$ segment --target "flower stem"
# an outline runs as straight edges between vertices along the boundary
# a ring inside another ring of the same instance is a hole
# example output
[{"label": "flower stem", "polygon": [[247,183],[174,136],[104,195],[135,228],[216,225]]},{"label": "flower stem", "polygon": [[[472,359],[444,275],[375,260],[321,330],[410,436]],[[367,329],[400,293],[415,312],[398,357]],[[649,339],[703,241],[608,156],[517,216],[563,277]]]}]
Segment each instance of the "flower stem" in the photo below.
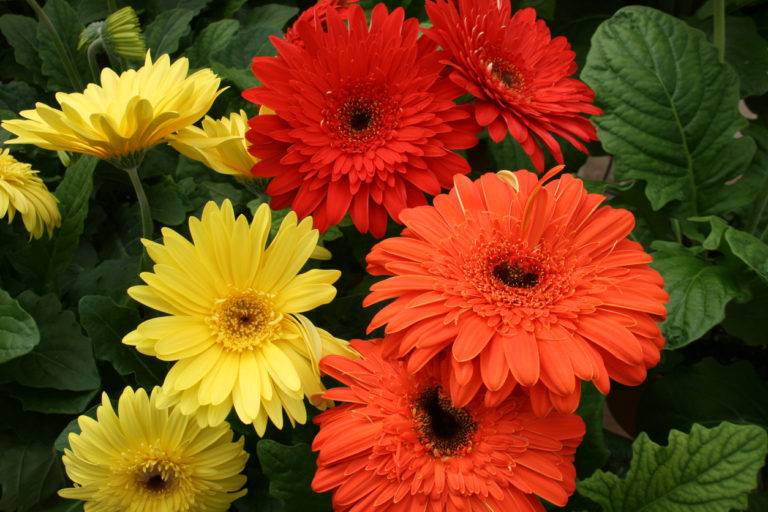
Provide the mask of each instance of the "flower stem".
[{"label": "flower stem", "polygon": [[35,12],[39,18],[46,26],[50,33],[55,46],[64,66],[69,79],[75,91],[82,91],[84,86],[76,69],[69,53],[63,43],[56,29],[47,15],[35,0],[25,0],[28,4]]},{"label": "flower stem", "polygon": [[137,197],[140,209],[142,224],[142,230],[143,238],[150,240],[152,239],[153,231],[153,225],[150,208],[149,204],[138,174],[138,167],[131,167],[126,169],[125,169],[129,176]]},{"label": "flower stem", "polygon": [[714,0],[713,13],[714,31],[713,40],[714,44],[718,51],[719,62],[723,63],[725,54],[725,11],[724,0]]},{"label": "flower stem", "polygon": [[91,70],[93,81],[96,82],[99,80],[101,69],[97,61],[96,54],[105,47],[100,37],[88,46],[87,54],[89,66]]},{"label": "flower stem", "polygon": [[768,204],[768,175],[766,175],[756,197],[748,220],[745,229],[746,232],[751,233],[756,229]]},{"label": "flower stem", "polygon": [[117,9],[115,0],[107,0],[108,8],[109,12],[112,13],[116,11]]}]

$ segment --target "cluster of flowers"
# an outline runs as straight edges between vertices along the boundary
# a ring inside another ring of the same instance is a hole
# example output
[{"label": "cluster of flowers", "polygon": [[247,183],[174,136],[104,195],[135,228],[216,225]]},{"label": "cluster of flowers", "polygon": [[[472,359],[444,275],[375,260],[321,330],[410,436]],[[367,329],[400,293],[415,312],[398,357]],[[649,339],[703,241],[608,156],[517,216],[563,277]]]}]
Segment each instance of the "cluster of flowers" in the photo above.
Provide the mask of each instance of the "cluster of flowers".
[{"label": "cluster of flowers", "polygon": [[[540,179],[529,171],[489,173],[471,182],[468,163],[454,150],[471,148],[484,126],[497,143],[511,133],[541,171],[545,162],[540,143],[562,163],[556,134],[584,151],[581,141],[595,140],[594,130],[583,114],[598,114],[588,87],[574,78],[573,54],[564,38],[553,38],[531,8],[512,14],[508,0],[426,1],[432,26],[420,36],[419,21],[377,4],[369,20],[355,2],[324,0],[299,18],[283,38],[272,38],[279,55],[254,58],[253,71],[263,85],[242,94],[263,109],[249,121],[243,112],[217,121],[207,117],[200,128],[189,126],[206,112],[217,95],[219,81],[209,69],[188,76],[186,58],[171,64],[167,55],[119,76],[108,69],[81,94],[57,94],[61,111],[41,104],[2,126],[19,137],[12,142],[93,154],[133,172],[147,148],[162,142],[222,173],[272,178],[267,189],[274,208],[292,207],[268,247],[272,213],[262,204],[250,223],[228,203],[206,205],[201,217],[188,220],[192,242],[169,228],[162,229],[162,243],[143,240],[154,267],[128,295],[163,314],[141,324],[122,341],[173,365],[160,389],[123,392],[116,416],[106,395],[95,419],[80,418],[81,434],[72,434],[63,462],[76,487],[60,491],[62,496],[86,500],[86,510],[224,510],[243,493],[245,454],[225,420],[231,410],[263,436],[269,421],[281,429],[284,411],[291,423],[307,421],[303,399],[322,409],[344,402],[318,415],[316,492],[333,491],[337,511],[542,511],[538,497],[563,506],[575,487],[574,454],[585,430],[577,414],[582,379],[607,394],[611,380],[637,386],[657,361],[664,342],[657,324],[665,316],[663,282],[640,245],[626,238],[635,224],[631,213],[599,204],[606,198],[585,191],[580,181],[554,168]],[[369,273],[388,277],[373,285],[364,306],[394,299],[375,315],[368,332],[384,326],[384,338],[346,342],[315,326],[302,313],[333,301],[338,270],[301,270],[309,258],[331,258],[317,243],[319,234],[348,214],[359,231],[383,237],[389,218],[406,226],[401,235],[378,242],[367,257]],[[325,390],[320,375],[328,374],[348,387]],[[474,101],[456,105],[468,93]]]}]

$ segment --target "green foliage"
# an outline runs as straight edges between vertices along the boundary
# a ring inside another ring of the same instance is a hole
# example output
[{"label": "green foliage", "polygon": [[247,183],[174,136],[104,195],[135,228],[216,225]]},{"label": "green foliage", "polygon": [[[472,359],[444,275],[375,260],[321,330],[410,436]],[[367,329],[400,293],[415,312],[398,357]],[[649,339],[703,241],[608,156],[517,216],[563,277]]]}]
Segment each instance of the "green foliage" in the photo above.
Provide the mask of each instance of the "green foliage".
[{"label": "green foliage", "polygon": [[308,510],[330,510],[330,494],[314,494],[310,488],[310,483],[315,471],[315,462],[316,456],[307,444],[299,444],[291,446],[287,446],[268,439],[262,439],[257,446],[257,454],[264,473],[270,480],[269,489],[270,495],[283,500],[285,504],[284,512],[302,512]]},{"label": "green foliage", "polygon": [[[73,51],[72,48],[76,48],[80,34],[85,27],[79,20],[76,12],[66,0],[49,0],[45,3],[44,10],[63,43],[69,58],[74,62],[80,77],[90,76],[85,56],[80,52]],[[49,89],[70,92],[78,88],[82,84],[73,84],[67,72],[64,61],[54,42],[54,37],[46,24],[41,22],[37,26],[37,38],[39,45],[38,51],[42,62],[42,72],[48,79],[47,85]]]},{"label": "green foliage", "polygon": [[40,342],[40,335],[34,319],[4,290],[0,290],[0,363],[6,362],[30,352]]},{"label": "green foliage", "polygon": [[58,455],[50,446],[38,442],[20,443],[16,440],[5,436],[0,436],[0,451],[4,455],[0,459],[0,485],[3,491],[0,500],[0,509],[5,511],[26,510],[33,510],[35,506],[56,492],[64,483],[64,476],[62,466]]},{"label": "green foliage", "polygon": [[746,508],[747,495],[756,485],[757,470],[762,466],[767,449],[766,444],[768,437],[763,429],[755,426],[724,423],[711,429],[694,424],[689,435],[675,430],[670,433],[668,446],[662,447],[652,442],[645,433],[641,433],[633,444],[632,464],[625,478],[621,479],[614,474],[598,471],[589,478],[578,483],[577,488],[579,493],[601,504],[606,512],[637,511],[641,510],[707,512],[727,512],[733,507]]},{"label": "green foliage", "polygon": [[602,394],[590,383],[583,383],[580,402],[576,412],[586,423],[586,433],[582,442],[578,448],[575,461],[578,477],[584,478],[590,475],[597,469],[602,467],[611,454],[606,445],[603,427],[603,413],[606,397]]},{"label": "green foliage", "polygon": [[15,61],[25,67],[31,74],[36,82],[42,75],[41,71],[42,63],[39,53],[39,46],[37,38],[37,21],[32,18],[15,14],[4,14],[0,19],[0,30],[7,41],[13,47],[15,56]]},{"label": "green foliage", "polygon": [[194,18],[195,12],[189,9],[183,8],[176,8],[162,12],[150,23],[145,27],[145,37],[146,47],[151,50],[152,58],[157,58],[164,54],[172,54],[177,51],[181,38],[188,34],[190,30],[190,22]]},{"label": "green foliage", "polygon": [[722,192],[727,182],[739,176],[748,164],[754,151],[754,143],[748,139],[733,139],[733,133],[747,126],[747,121],[737,112],[738,82],[736,74],[729,65],[719,63],[716,50],[705,38],[704,34],[673,17],[649,8],[632,6],[621,9],[610,19],[602,24],[595,33],[582,77],[595,91],[597,103],[605,112],[594,120],[604,149],[615,156],[615,177],[620,180],[636,178],[646,181],[646,194],[656,210],[674,200],[682,202],[677,207],[688,215],[723,212]]}]

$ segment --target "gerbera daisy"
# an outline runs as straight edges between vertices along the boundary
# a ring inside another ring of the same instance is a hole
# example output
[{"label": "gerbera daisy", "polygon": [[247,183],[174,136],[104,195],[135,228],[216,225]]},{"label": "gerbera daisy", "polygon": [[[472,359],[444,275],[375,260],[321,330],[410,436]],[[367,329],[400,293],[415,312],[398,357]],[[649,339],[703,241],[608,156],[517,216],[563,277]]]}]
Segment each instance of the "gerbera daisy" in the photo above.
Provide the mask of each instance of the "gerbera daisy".
[{"label": "gerbera daisy", "polygon": [[317,365],[318,360],[327,353],[351,354],[343,341],[316,327],[301,313],[331,301],[336,292],[332,284],[340,275],[339,271],[314,269],[298,273],[315,250],[319,232],[311,228],[311,218],[298,223],[293,211],[286,215],[272,243],[265,249],[271,223],[271,214],[268,205],[260,205],[250,226],[244,216],[235,217],[231,203],[225,199],[220,209],[212,201],[206,205],[201,219],[190,217],[189,226],[193,244],[169,228],[163,229],[163,244],[142,240],[155,265],[152,271],[140,274],[146,285],[130,287],[127,294],[143,304],[167,314],[144,322],[122,340],[143,353],[167,361],[178,361],[167,374],[159,401],[160,406],[179,405],[183,413],[196,415],[200,423],[216,425],[223,421],[233,406],[242,422],[253,423],[258,434],[263,436],[268,418],[280,429],[283,424],[283,408],[291,422],[305,423],[307,414],[302,400],[306,396],[323,409],[326,403],[316,400],[323,389]]},{"label": "gerbera daisy", "polygon": [[348,210],[357,229],[381,237],[385,233],[388,215],[397,221],[401,209],[426,203],[424,192],[437,195],[443,187],[449,187],[453,174],[466,174],[470,169],[466,161],[451,150],[471,147],[476,143],[475,128],[468,111],[452,102],[462,91],[454,85],[437,80],[443,65],[434,44],[418,36],[418,19],[405,20],[402,7],[389,14],[382,3],[373,8],[369,27],[361,6],[350,4],[348,26],[335,10],[327,10],[327,30],[304,19],[296,22],[296,33],[304,42],[304,48],[273,37],[279,56],[254,58],[252,69],[263,85],[243,92],[244,98],[273,109],[277,115],[252,118],[247,136],[251,153],[262,160],[253,167],[253,175],[273,178],[267,189],[275,209],[291,206],[301,218],[311,213],[320,232],[341,221]]},{"label": "gerbera daisy", "polygon": [[308,22],[314,26],[319,25],[323,30],[327,30],[327,12],[334,9],[340,15],[342,19],[348,19],[349,11],[349,5],[357,2],[359,0],[319,0],[315,5],[303,11],[294,24],[286,30],[285,36],[285,40],[300,46],[304,46],[304,43],[298,35],[295,27],[298,22]]},{"label": "gerbera daisy", "polygon": [[424,33],[448,52],[451,66],[450,80],[475,97],[474,117],[479,126],[488,126],[489,136],[498,143],[509,133],[519,142],[538,170],[544,169],[544,154],[536,139],[548,149],[559,163],[563,162],[562,151],[553,135],[560,136],[582,151],[587,151],[581,141],[597,140],[595,129],[581,114],[600,114],[601,110],[592,104],[594,92],[582,82],[569,77],[578,70],[568,41],[562,36],[552,39],[544,20],[537,20],[534,8],[519,9],[512,18],[509,0],[437,0],[426,2],[426,10],[434,27]]},{"label": "gerbera daisy", "polygon": [[91,45],[101,45],[107,52],[111,59],[117,56],[127,59],[141,60],[146,54],[145,41],[138,18],[134,9],[130,6],[126,6],[112,13],[103,21],[92,22],[81,32],[77,48],[91,51]]},{"label": "gerbera daisy", "polygon": [[415,371],[444,351],[451,363],[449,386],[457,407],[469,403],[478,391],[485,391],[485,405],[499,404],[518,383],[529,388],[536,413],[545,414],[551,406],[570,413],[579,405],[580,379],[593,381],[603,394],[609,391],[609,378],[633,386],[645,380],[646,369],[657,364],[664,341],[657,323],[665,318],[667,297],[660,274],[646,265],[652,260],[639,244],[626,238],[635,225],[631,212],[600,205],[605,196],[586,193],[581,182],[570,175],[544,183],[562,169],[560,165],[540,180],[530,171],[509,172],[503,179],[488,173],[475,182],[457,175],[453,190],[434,199],[434,205],[405,210],[400,215],[406,226],[401,237],[387,239],[375,245],[367,258],[370,274],[395,276],[374,284],[363,305],[396,298],[373,318],[369,331],[385,324],[392,354],[408,358],[408,370]]},{"label": "gerbera daisy", "polygon": [[24,225],[30,236],[38,239],[42,237],[44,230],[48,231],[48,237],[52,236],[53,228],[61,226],[61,216],[57,205],[58,201],[56,197],[50,193],[42,180],[37,175],[38,171],[32,170],[30,164],[19,162],[6,149],[0,152],[0,219],[7,214],[9,223],[13,220],[16,212],[20,213]]},{"label": "gerbera daisy", "polygon": [[219,93],[219,78],[209,69],[202,69],[187,77],[189,62],[183,57],[171,64],[168,55],[163,55],[153,63],[147,51],[145,65],[137,70],[127,70],[118,76],[111,68],[104,68],[101,73],[101,85],[89,84],[83,93],[57,93],[56,98],[61,107],[61,111],[38,102],[35,109],[22,111],[20,115],[27,119],[2,121],[2,127],[18,137],[5,143],[30,143],[46,149],[69,151],[94,155],[124,169],[135,168],[140,162],[145,150],[162,142],[167,135],[194,123],[206,113]]},{"label": "gerbera daisy", "polygon": [[106,393],[102,394],[102,405],[97,408],[97,421],[85,415],[78,417],[81,434],[69,433],[70,449],[64,449],[63,462],[67,473],[76,486],[58,491],[61,497],[85,501],[85,512],[157,512],[178,511],[203,512],[228,510],[232,502],[245,494],[246,476],[241,474],[249,455],[243,450],[243,437],[233,443],[233,432],[226,422],[214,427],[200,427],[194,419],[187,418],[177,409],[160,409],[157,404],[159,388],[154,388],[150,398],[142,388],[135,392],[127,386],[119,398],[117,416]]},{"label": "gerbera daisy", "polygon": [[247,129],[248,117],[243,109],[237,113],[231,113],[229,117],[216,120],[208,116],[203,119],[201,128],[194,126],[185,127],[176,134],[169,135],[167,138],[171,146],[182,154],[203,164],[219,173],[241,177],[254,178],[250,171],[258,160],[248,152],[245,134]]},{"label": "gerbera daisy", "polygon": [[574,453],[585,431],[583,420],[572,414],[553,414],[542,418],[533,414],[527,397],[519,392],[496,407],[488,407],[477,399],[462,407],[456,407],[441,384],[438,365],[429,365],[424,373],[414,376],[400,363],[383,360],[380,346],[357,340],[352,343],[364,358],[356,361],[336,356],[325,357],[321,363],[322,370],[350,387],[331,389],[324,394],[327,398],[347,403],[334,407],[315,418],[321,428],[313,443],[313,449],[319,451],[317,472],[311,485],[316,492],[334,491],[333,506],[337,512],[397,512],[425,511],[438,512],[493,511],[528,512],[545,510],[536,495],[562,507],[575,488]]}]

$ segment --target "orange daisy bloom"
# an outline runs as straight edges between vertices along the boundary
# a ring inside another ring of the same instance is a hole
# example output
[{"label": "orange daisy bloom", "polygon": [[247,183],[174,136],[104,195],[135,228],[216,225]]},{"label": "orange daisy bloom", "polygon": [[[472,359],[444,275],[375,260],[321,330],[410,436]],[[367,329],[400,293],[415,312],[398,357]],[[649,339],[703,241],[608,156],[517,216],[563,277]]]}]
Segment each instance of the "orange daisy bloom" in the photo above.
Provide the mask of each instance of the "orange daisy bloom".
[{"label": "orange daisy bloom", "polygon": [[573,412],[579,403],[580,379],[592,381],[603,394],[609,391],[609,378],[630,386],[643,382],[647,369],[658,363],[664,341],[657,323],[665,318],[667,297],[661,276],[647,265],[652,259],[639,244],[626,238],[635,225],[631,212],[600,205],[605,196],[587,193],[581,182],[570,175],[544,183],[561,169],[561,165],[539,180],[535,174],[525,171],[485,175],[475,182],[457,175],[450,193],[435,197],[434,205],[403,210],[400,217],[406,226],[401,236],[379,242],[367,257],[370,274],[395,276],[374,284],[364,306],[395,298],[372,319],[369,331],[386,324],[390,355],[408,358],[408,371],[417,371],[445,350],[451,366],[449,382],[452,399],[459,408],[469,403],[476,393],[484,391],[487,406],[501,403],[518,383],[529,388],[535,412],[543,415],[553,406],[560,411]]},{"label": "orange daisy bloom", "polygon": [[355,339],[351,344],[364,358],[355,361],[339,356],[327,356],[320,363],[322,370],[350,387],[329,389],[324,396],[344,403],[314,418],[321,428],[313,443],[313,450],[319,451],[317,472],[311,485],[316,492],[334,491],[333,506],[337,512],[486,512],[490,511],[529,512],[545,510],[536,495],[562,507],[575,489],[574,453],[585,432],[584,422],[577,415],[556,413],[546,417],[538,417],[532,412],[528,398],[520,392],[493,409],[476,400],[460,408],[452,405],[450,397],[441,386],[439,364],[430,364],[417,376],[411,375],[401,363],[383,360],[382,345]]}]

